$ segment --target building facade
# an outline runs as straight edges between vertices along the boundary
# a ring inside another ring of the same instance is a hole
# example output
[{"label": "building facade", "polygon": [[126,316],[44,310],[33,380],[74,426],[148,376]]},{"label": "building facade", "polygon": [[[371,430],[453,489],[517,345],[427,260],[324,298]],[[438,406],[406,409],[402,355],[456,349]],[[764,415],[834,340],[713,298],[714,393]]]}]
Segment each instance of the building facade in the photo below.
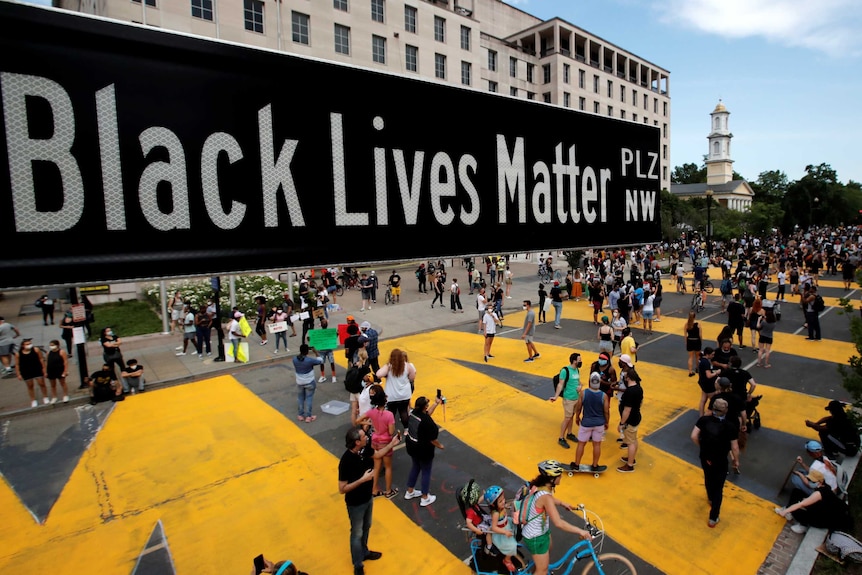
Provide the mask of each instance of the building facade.
[{"label": "building facade", "polygon": [[753,188],[744,180],[734,180],[731,153],[731,140],[733,136],[729,128],[729,111],[720,100],[710,115],[711,128],[708,137],[708,152],[705,162],[707,170],[707,182],[691,184],[671,184],[670,192],[684,199],[712,195],[713,201],[726,208],[738,211],[746,211],[750,209],[754,195]]},{"label": "building facade", "polygon": [[54,0],[60,8],[202,36],[345,63],[405,75],[417,75],[431,80],[532,100],[653,126],[659,130],[661,156],[660,187],[670,189],[670,72],[557,17],[545,21],[498,0]]}]

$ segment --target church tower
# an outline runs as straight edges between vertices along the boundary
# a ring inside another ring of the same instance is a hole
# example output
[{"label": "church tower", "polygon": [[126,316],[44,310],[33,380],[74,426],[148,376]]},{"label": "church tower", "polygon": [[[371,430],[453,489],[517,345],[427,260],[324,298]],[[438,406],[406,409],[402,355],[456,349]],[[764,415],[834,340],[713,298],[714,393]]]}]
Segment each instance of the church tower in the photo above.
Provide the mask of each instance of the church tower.
[{"label": "church tower", "polygon": [[711,131],[708,137],[709,145],[709,152],[705,163],[707,167],[707,185],[721,185],[733,180],[733,172],[730,146],[733,135],[729,130],[729,112],[720,100],[711,115]]}]

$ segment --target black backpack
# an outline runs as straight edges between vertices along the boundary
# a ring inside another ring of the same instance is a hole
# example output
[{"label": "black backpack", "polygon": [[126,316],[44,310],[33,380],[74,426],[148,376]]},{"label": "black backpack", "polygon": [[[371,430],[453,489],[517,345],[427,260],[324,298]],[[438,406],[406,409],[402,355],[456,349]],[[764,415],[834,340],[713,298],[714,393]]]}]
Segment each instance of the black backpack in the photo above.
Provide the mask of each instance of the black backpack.
[{"label": "black backpack", "polygon": [[818,294],[817,294],[813,303],[813,310],[816,312],[821,312],[825,310],[825,303],[822,297]]},{"label": "black backpack", "polygon": [[360,367],[353,365],[347,371],[344,380],[345,389],[351,393],[360,393],[363,389],[362,380],[363,382],[363,371]]},{"label": "black backpack", "polygon": [[[558,386],[560,381],[559,373],[555,373],[552,379],[553,384],[553,388],[552,392],[556,392]],[[570,378],[569,371],[566,367],[566,378],[564,382],[564,390],[565,388],[565,384],[567,384]]]}]

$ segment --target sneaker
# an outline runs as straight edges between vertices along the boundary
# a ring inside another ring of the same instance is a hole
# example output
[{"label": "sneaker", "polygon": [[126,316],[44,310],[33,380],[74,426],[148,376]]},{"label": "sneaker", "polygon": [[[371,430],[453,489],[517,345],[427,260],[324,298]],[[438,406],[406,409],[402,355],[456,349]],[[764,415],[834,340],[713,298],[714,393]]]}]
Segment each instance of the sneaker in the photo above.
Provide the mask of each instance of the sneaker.
[{"label": "sneaker", "polygon": [[554,328],[557,329],[561,329],[561,326],[557,325],[554,325]]},{"label": "sneaker", "polygon": [[57,403],[57,398],[55,397],[51,399],[50,402],[52,405]]},{"label": "sneaker", "polygon": [[186,352],[179,352],[174,355],[178,356],[185,356],[186,354]]},{"label": "sneaker", "polygon": [[68,403],[69,401],[69,396],[65,395],[67,396],[63,396],[63,403]]},{"label": "sneaker", "polygon": [[337,381],[337,380],[336,376],[333,376],[331,381],[333,382],[331,383],[336,383]]},{"label": "sneaker", "polygon": [[208,357],[212,356],[212,352],[208,352],[206,353],[207,357]]},{"label": "sneaker", "polygon": [[43,397],[43,404],[46,405],[50,404],[51,402],[48,397]]},{"label": "sneaker", "polygon": [[713,528],[715,527],[720,520],[720,518],[715,518],[717,519],[709,519],[707,525],[708,523],[708,527]]},{"label": "sneaker", "polygon": [[261,347],[262,346],[267,345],[268,341],[269,340],[264,340],[260,342]]},{"label": "sneaker", "polygon": [[629,473],[634,472],[635,468],[627,464],[617,468],[617,471],[623,473]]},{"label": "sneaker", "polygon": [[562,447],[567,449],[571,448],[568,442],[563,438],[559,438],[558,440],[558,444]]},{"label": "sneaker", "polygon": [[410,491],[406,491],[404,495],[404,500],[408,500],[422,496],[422,493],[417,490],[413,490],[412,492]]},{"label": "sneaker", "polygon": [[38,402],[36,400],[32,400],[31,404],[31,408],[36,408],[38,406]]},{"label": "sneaker", "polygon": [[[203,357],[203,355],[199,353],[198,356],[199,359],[202,359]],[[277,354],[277,351],[276,352]]]},{"label": "sneaker", "polygon": [[[629,462],[627,457],[621,457],[620,460],[627,465],[629,464]],[[631,464],[631,465],[633,468],[636,464],[636,458]]]},{"label": "sneaker", "polygon": [[424,507],[428,506],[432,504],[436,501],[436,496],[432,494],[428,494],[427,498],[422,498],[420,502],[420,506]]},{"label": "sneaker", "polygon": [[792,521],[793,519],[792,514],[790,513],[785,513],[785,508],[783,507],[775,507],[774,510],[777,514],[781,515],[788,521]]},{"label": "sneaker", "polygon": [[371,560],[371,561],[380,559],[382,557],[382,553],[378,551],[374,551],[368,550],[364,556],[364,560]]},{"label": "sneaker", "polygon": [[532,357],[530,357],[526,359],[525,358],[524,362],[532,362],[534,361]]},{"label": "sneaker", "polygon": [[318,379],[318,383],[324,383],[326,381],[326,377],[325,376],[322,376]]},{"label": "sneaker", "polygon": [[276,348],[273,353],[276,354],[280,353],[279,352],[278,348],[277,350]]},{"label": "sneaker", "polygon": [[809,527],[798,523],[791,526],[791,530],[795,533],[799,534],[803,534],[807,532]]},{"label": "sneaker", "polygon": [[533,357],[533,359],[537,359],[541,357],[540,353],[536,353]]},{"label": "sneaker", "polygon": [[568,433],[566,437],[567,439],[572,441],[577,442],[578,440],[577,436],[571,433]]},{"label": "sneaker", "polygon": [[179,346],[174,349],[177,351],[182,351],[182,346]]}]

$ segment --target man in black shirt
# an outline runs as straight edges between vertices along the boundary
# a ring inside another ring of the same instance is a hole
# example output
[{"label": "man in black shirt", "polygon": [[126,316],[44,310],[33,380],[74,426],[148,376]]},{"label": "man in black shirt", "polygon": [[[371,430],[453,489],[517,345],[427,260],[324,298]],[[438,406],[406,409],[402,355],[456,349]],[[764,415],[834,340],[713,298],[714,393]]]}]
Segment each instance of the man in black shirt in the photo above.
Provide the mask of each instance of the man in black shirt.
[{"label": "man in black shirt", "polygon": [[751,400],[752,394],[757,384],[749,372],[741,368],[741,358],[735,356],[730,358],[730,368],[722,371],[720,376],[729,379],[732,392],[745,403]]},{"label": "man in black shirt", "polygon": [[625,382],[626,388],[620,400],[621,417],[619,429],[623,434],[623,442],[620,447],[627,447],[627,456],[622,458],[624,465],[617,468],[617,472],[629,473],[634,471],[638,446],[638,439],[637,432],[642,418],[641,413],[641,407],[643,400],[643,390],[640,384],[641,378],[635,369],[632,367],[625,372]]},{"label": "man in black shirt", "polygon": [[746,347],[743,343],[743,331],[745,323],[745,307],[741,301],[741,295],[737,292],[734,296],[733,301],[728,304],[727,309],[727,325],[731,327],[737,335],[740,349],[744,349]]},{"label": "man in black shirt", "polygon": [[110,365],[104,364],[100,371],[94,372],[90,377],[85,380],[91,391],[91,397],[90,404],[93,405],[100,402],[107,401],[120,401],[124,400],[122,389],[115,377],[113,370]]},{"label": "man in black shirt", "polygon": [[338,481],[339,493],[344,494],[350,525],[350,546],[354,575],[364,575],[364,560],[379,560],[383,553],[368,550],[368,540],[372,519],[373,500],[372,493],[374,460],[382,458],[394,448],[401,440],[400,434],[396,434],[386,446],[375,451],[371,447],[369,437],[360,425],[348,430],[345,439],[347,449],[341,458],[338,468]]},{"label": "man in black shirt", "polygon": [[711,506],[707,525],[712,529],[719,521],[719,516],[723,495],[723,488],[728,470],[727,456],[730,451],[734,467],[738,466],[739,456],[738,436],[739,432],[738,421],[727,416],[728,404],[725,399],[715,399],[712,408],[712,414],[701,416],[692,431],[691,436],[692,441],[700,448],[700,459],[704,474],[704,479],[707,496]]},{"label": "man in black shirt", "polygon": [[712,361],[713,368],[718,369],[730,369],[730,360],[738,355],[735,349],[733,349],[731,340],[726,338],[720,341],[719,347],[715,352]]}]

